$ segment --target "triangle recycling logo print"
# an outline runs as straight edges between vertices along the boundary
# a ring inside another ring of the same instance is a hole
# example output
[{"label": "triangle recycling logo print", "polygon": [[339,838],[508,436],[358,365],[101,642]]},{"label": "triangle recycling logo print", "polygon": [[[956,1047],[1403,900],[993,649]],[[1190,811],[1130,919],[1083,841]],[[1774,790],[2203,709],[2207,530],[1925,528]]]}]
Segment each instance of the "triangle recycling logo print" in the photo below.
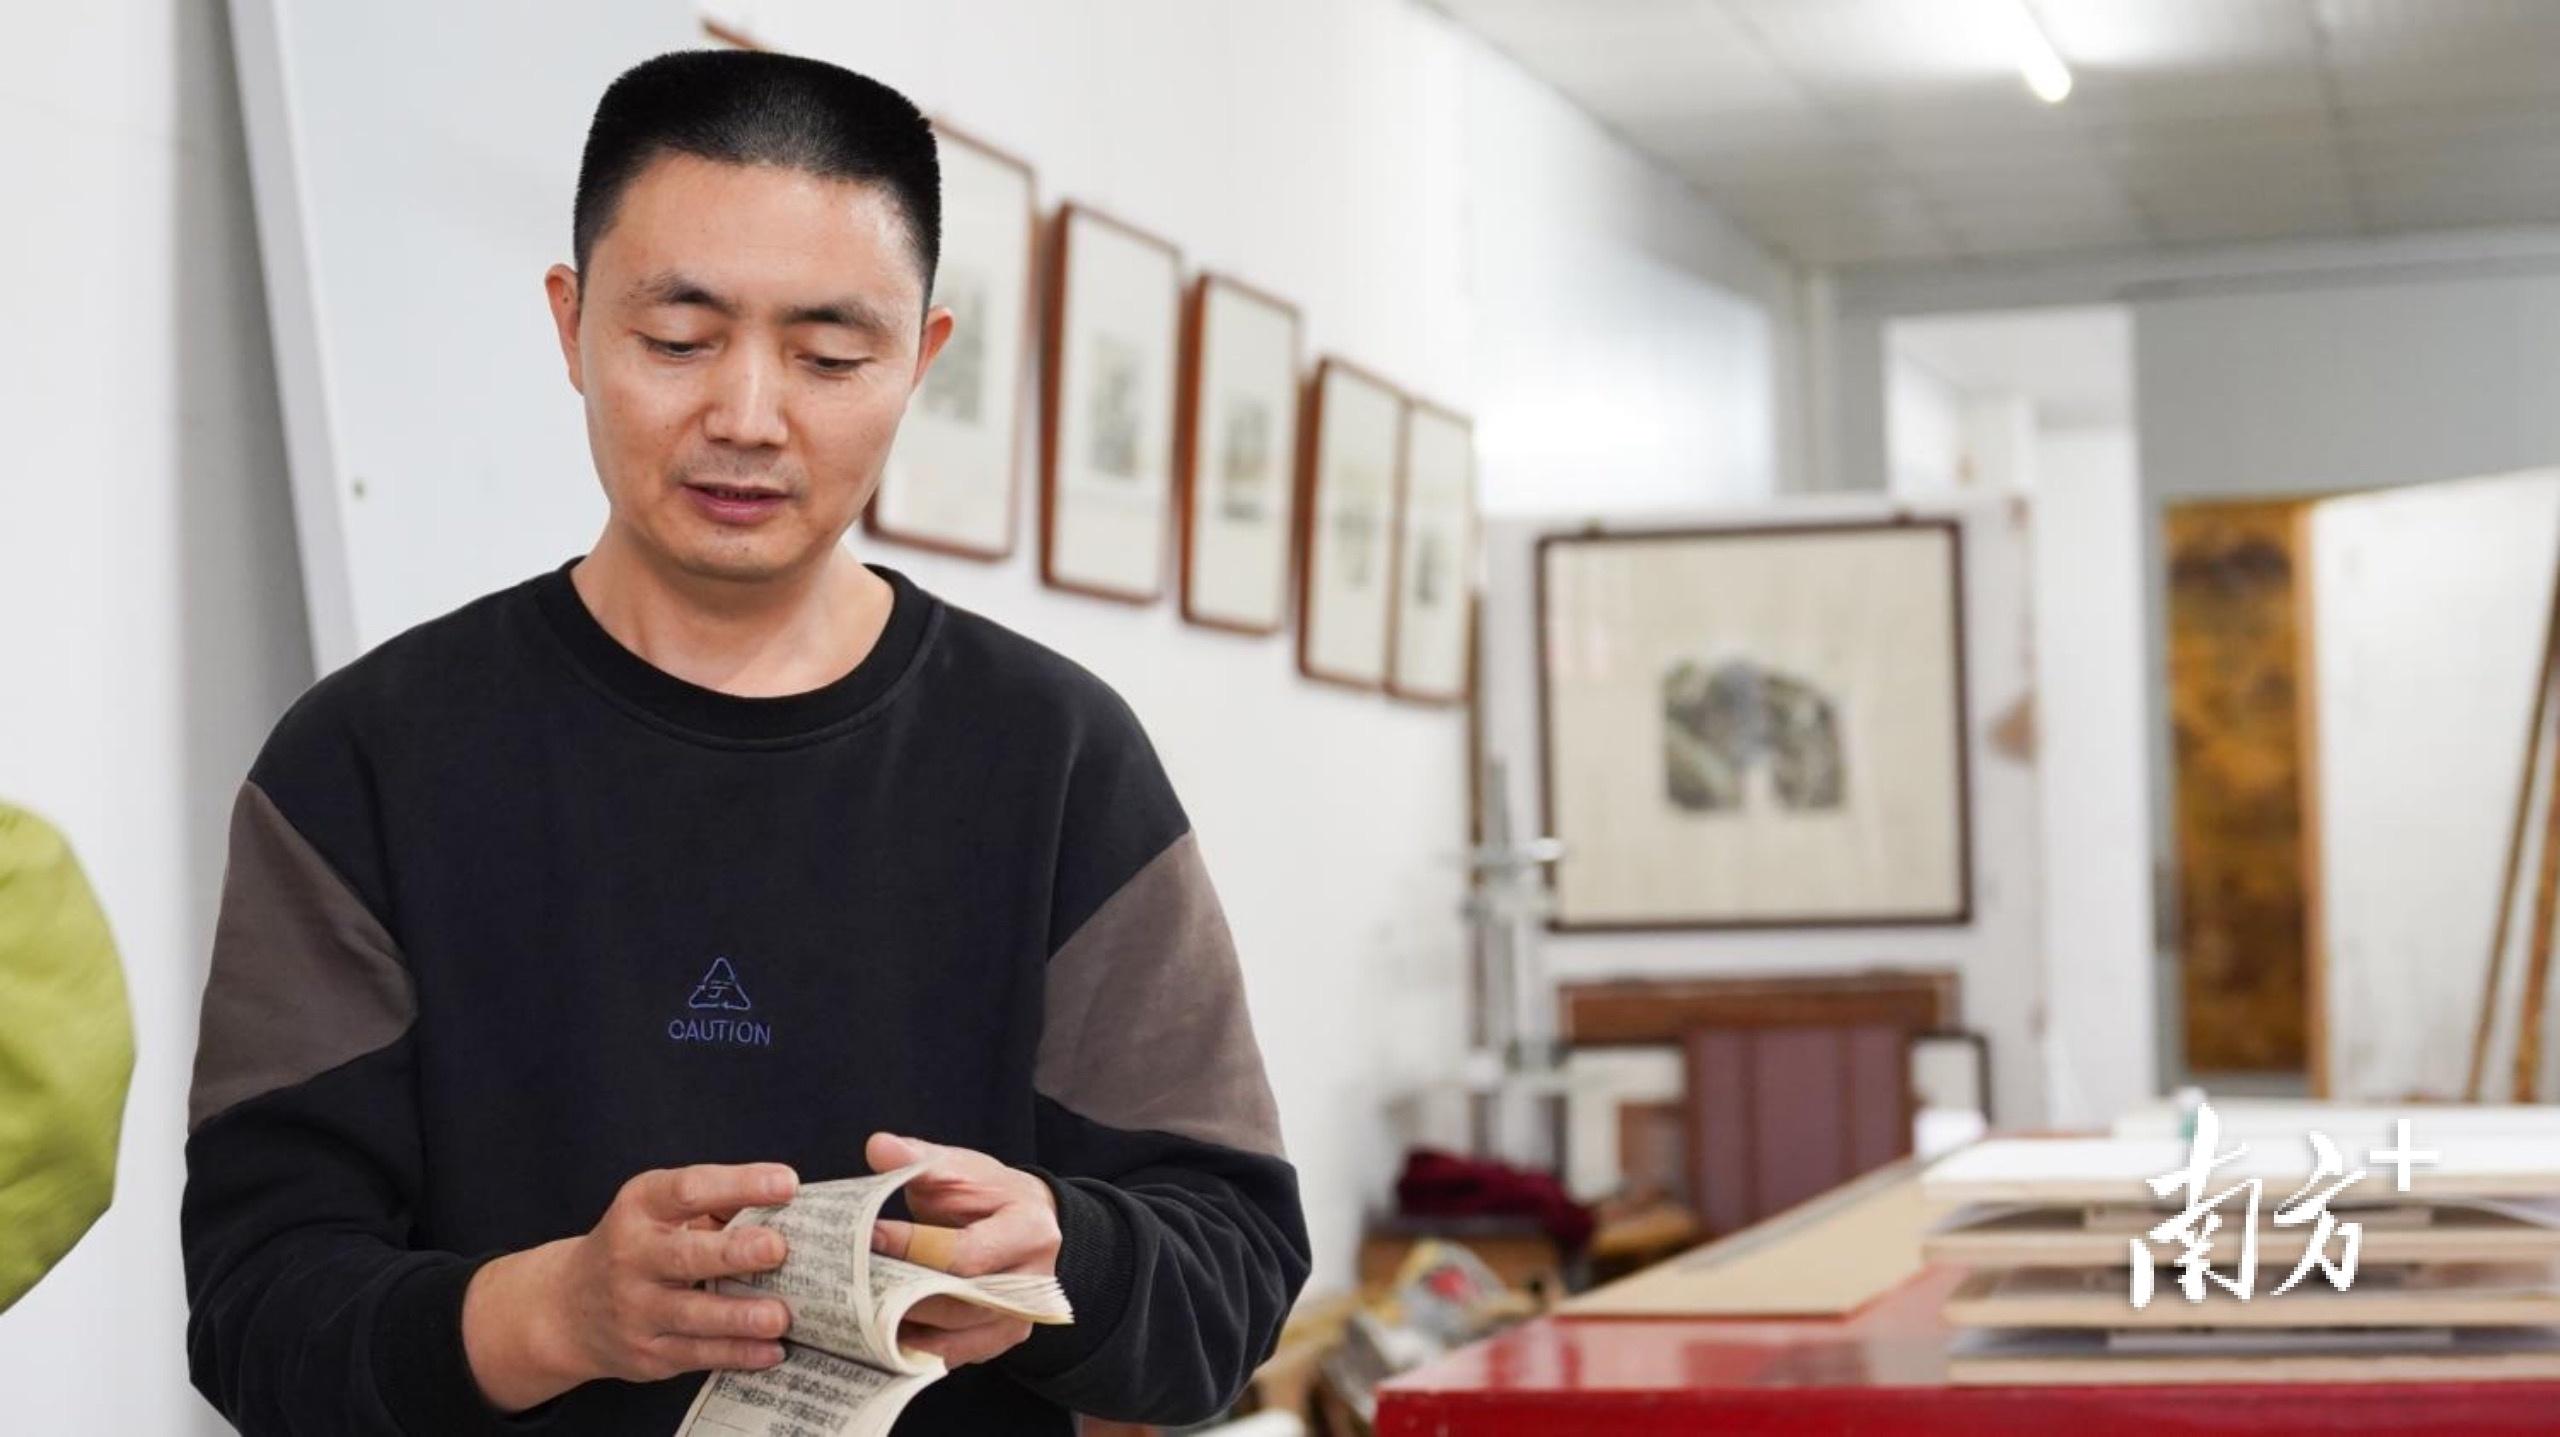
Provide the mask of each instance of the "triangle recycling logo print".
[{"label": "triangle recycling logo print", "polygon": [[752,1004],[739,982],[736,972],[727,957],[718,957],[696,986],[688,999],[688,1007],[692,1009],[722,1009],[740,1011],[751,1010]]}]

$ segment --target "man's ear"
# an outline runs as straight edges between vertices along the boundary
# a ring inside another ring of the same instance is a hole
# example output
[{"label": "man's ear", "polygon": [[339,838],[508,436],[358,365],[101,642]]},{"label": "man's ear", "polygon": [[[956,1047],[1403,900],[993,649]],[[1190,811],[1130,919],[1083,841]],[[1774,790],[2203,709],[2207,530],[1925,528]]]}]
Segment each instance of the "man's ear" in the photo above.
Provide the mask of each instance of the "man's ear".
[{"label": "man's ear", "polygon": [[916,366],[910,381],[910,396],[920,386],[935,359],[952,334],[956,323],[954,315],[948,307],[934,306],[927,311],[921,333]]},{"label": "man's ear", "polygon": [[580,277],[576,270],[565,264],[555,264],[544,275],[544,285],[569,379],[574,389],[583,394],[583,379],[578,330],[582,303]]}]

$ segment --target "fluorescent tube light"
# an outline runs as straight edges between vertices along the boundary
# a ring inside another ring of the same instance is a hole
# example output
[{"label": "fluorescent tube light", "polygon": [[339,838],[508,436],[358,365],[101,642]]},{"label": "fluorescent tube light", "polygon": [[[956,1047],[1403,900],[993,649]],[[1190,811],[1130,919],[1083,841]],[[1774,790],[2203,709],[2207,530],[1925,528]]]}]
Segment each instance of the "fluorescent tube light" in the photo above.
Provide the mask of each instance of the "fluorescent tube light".
[{"label": "fluorescent tube light", "polygon": [[2012,44],[2018,65],[2030,91],[2046,103],[2059,103],[2070,94],[2074,83],[2071,72],[2036,19],[2028,0],[1994,0],[2011,14]]}]

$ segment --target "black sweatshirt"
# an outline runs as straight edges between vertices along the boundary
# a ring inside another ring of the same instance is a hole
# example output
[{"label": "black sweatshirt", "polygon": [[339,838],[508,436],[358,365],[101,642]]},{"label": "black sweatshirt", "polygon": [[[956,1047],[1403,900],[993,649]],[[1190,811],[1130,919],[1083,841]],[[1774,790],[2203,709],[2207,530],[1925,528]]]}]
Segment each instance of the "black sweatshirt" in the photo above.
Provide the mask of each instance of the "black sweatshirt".
[{"label": "black sweatshirt", "polygon": [[1069,1411],[1178,1424],[1222,1409],[1268,1352],[1308,1270],[1307,1238],[1223,919],[1187,820],[1145,735],[1118,695],[1073,663],[884,569],[895,606],[874,652],[835,684],[786,698],[738,698],[677,680],[620,646],[586,611],[564,567],[405,633],[317,685],[280,721],[239,794],[196,1063],[182,1220],[193,1382],[247,1434],[671,1433],[701,1379],[590,1383],[515,1419],[486,1407],[460,1345],[461,1298],[481,1261],[590,1229],[624,1181],[651,1167],[780,1160],[811,1181],[860,1173],[875,1129],[978,1149],[1047,1178],[1059,1199],[1060,1272],[1078,1319],[927,1389],[898,1433],[1068,1433]]}]

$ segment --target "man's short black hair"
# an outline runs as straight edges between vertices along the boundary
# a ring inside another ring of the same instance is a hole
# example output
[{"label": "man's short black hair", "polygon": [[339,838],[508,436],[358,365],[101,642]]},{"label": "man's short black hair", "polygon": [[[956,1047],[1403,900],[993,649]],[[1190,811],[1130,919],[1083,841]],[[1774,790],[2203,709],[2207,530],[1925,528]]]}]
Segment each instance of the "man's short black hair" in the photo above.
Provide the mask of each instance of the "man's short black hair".
[{"label": "man's short black hair", "polygon": [[938,263],[940,217],[938,157],[931,124],[907,97],[874,79],[806,57],[738,50],[691,50],[663,54],[624,71],[608,88],[596,108],[584,149],[573,209],[573,261],[583,276],[598,238],[610,227],[625,189],[656,159],[674,152],[730,164],[778,166],[833,180],[861,181],[883,187],[905,217],[928,297]]}]

